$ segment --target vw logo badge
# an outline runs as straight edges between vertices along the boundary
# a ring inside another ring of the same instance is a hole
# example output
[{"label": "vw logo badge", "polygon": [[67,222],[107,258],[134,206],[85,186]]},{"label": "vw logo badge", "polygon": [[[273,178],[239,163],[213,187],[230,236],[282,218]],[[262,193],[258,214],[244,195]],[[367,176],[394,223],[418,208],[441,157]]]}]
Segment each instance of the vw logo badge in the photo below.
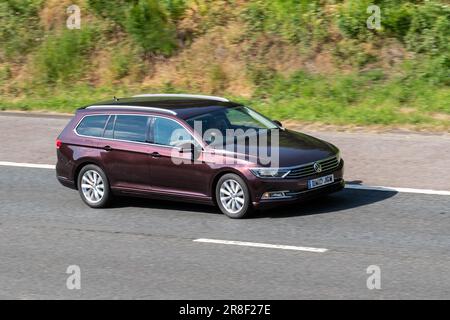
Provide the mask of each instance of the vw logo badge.
[{"label": "vw logo badge", "polygon": [[322,167],[320,163],[316,162],[315,164],[314,162],[314,170],[318,173],[322,172]]}]

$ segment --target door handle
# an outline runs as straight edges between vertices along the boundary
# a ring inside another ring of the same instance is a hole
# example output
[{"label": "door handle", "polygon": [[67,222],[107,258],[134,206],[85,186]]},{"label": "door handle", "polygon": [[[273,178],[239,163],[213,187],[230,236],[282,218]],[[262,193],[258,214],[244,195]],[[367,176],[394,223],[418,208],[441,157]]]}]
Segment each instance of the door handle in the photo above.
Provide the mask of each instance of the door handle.
[{"label": "door handle", "polygon": [[160,158],[161,156],[158,152],[154,152],[150,154],[153,158]]},{"label": "door handle", "polygon": [[106,151],[112,151],[113,150],[111,146],[108,145],[102,148]]}]

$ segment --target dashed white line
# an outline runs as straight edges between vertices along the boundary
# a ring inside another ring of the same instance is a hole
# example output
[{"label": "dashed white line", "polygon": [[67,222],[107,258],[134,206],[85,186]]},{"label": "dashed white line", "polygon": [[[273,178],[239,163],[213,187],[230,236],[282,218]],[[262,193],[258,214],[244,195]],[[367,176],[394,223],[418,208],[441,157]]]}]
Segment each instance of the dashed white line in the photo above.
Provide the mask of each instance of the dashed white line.
[{"label": "dashed white line", "polygon": [[20,167],[27,168],[49,169],[54,169],[57,167],[54,165],[42,164],[38,164],[22,163],[10,162],[0,161],[0,166]]},{"label": "dashed white line", "polygon": [[[421,194],[434,195],[441,195],[450,196],[450,191],[440,190],[421,189],[407,188],[392,187],[378,186],[371,186],[361,185],[347,184],[345,188],[350,189],[362,190],[375,191],[391,192],[406,193]],[[12,162],[0,161],[0,166],[4,166],[19,167],[27,168],[50,169],[55,169],[55,165],[41,164],[22,163]]]},{"label": "dashed white line", "polygon": [[227,245],[231,245],[251,247],[265,248],[274,249],[289,250],[298,251],[302,251],[318,253],[324,253],[328,251],[328,249],[322,248],[303,247],[297,246],[283,245],[279,245],[260,243],[249,242],[235,241],[226,240],[206,239],[197,239],[193,242],[207,243]]}]

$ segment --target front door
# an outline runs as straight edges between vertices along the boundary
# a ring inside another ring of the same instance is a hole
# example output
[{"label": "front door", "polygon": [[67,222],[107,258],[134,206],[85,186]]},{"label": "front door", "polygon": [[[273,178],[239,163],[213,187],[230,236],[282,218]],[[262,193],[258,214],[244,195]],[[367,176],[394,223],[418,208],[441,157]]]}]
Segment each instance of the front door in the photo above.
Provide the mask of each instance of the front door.
[{"label": "front door", "polygon": [[202,147],[196,142],[186,128],[177,121],[173,119],[162,117],[155,117],[151,126],[152,146],[152,151],[150,152],[152,159],[151,170],[150,174],[152,190],[160,193],[192,197],[204,198],[209,196],[208,194],[211,172],[212,169],[205,163],[191,161],[192,154],[179,147],[188,143],[194,143],[200,151]]}]

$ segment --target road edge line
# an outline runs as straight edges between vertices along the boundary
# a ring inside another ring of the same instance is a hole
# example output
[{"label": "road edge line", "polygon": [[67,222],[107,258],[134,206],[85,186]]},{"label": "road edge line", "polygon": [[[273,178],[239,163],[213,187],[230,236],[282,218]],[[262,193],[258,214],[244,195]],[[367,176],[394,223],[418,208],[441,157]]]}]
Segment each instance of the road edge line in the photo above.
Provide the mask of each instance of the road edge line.
[{"label": "road edge line", "polygon": [[40,164],[22,163],[0,161],[0,166],[18,167],[27,168],[49,169],[56,169],[56,165]]},{"label": "road edge line", "polygon": [[421,194],[436,195],[443,195],[450,196],[450,191],[438,190],[423,189],[405,188],[392,187],[376,186],[357,185],[347,184],[345,188],[348,189],[360,190],[373,191],[392,192],[405,193]]},{"label": "road edge line", "polygon": [[[407,188],[393,187],[377,186],[373,186],[350,184],[346,184],[345,188],[348,189],[360,190],[371,191],[392,192],[403,193],[422,194],[433,195],[439,195],[450,196],[450,191],[441,190],[423,189]],[[48,169],[56,169],[55,165],[42,164],[22,163],[4,161],[0,161],[0,166],[19,167],[27,168]]]}]

